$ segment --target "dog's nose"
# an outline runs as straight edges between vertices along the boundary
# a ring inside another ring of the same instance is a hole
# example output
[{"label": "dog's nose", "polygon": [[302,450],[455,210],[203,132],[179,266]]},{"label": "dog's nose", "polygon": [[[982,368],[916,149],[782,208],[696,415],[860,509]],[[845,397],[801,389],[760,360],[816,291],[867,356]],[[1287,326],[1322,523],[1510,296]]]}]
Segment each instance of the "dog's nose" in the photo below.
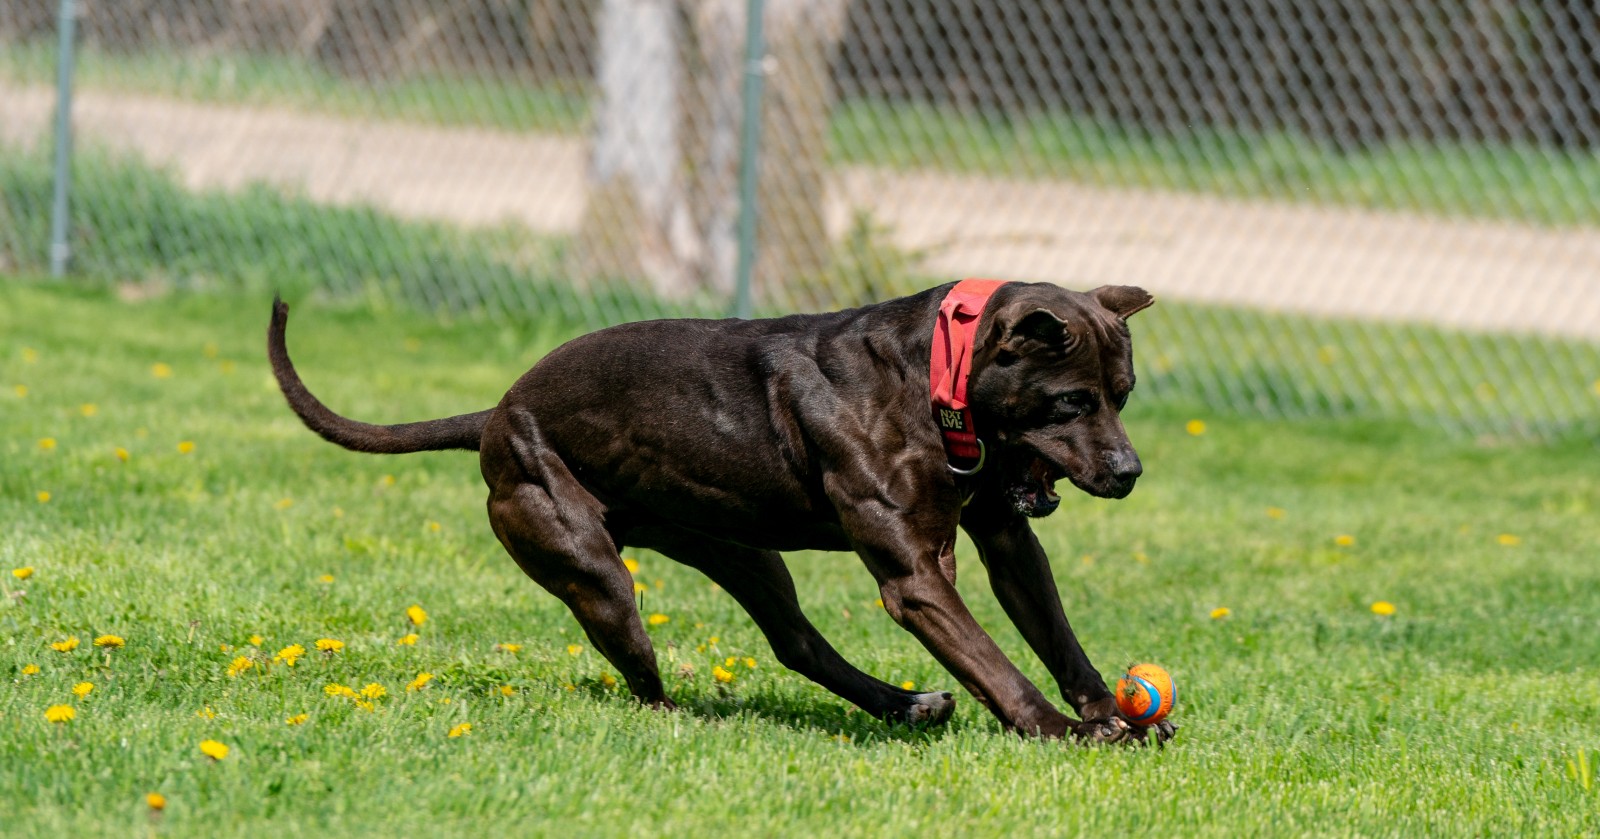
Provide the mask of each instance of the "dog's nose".
[{"label": "dog's nose", "polygon": [[1112,463],[1113,477],[1119,484],[1130,484],[1142,475],[1142,463],[1135,453],[1129,452],[1116,458]]}]

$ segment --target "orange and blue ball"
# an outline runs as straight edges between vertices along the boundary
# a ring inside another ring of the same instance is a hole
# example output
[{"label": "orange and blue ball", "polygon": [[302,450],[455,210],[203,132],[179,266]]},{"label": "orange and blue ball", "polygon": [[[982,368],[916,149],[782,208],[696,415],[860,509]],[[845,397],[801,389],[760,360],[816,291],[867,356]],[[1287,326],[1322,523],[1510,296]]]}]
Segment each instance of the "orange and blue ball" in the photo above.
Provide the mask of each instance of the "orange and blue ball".
[{"label": "orange and blue ball", "polygon": [[1170,674],[1158,665],[1145,663],[1130,666],[1127,671],[1116,683],[1115,697],[1119,710],[1131,721],[1142,726],[1150,726],[1162,721],[1173,709],[1176,699],[1176,689]]}]

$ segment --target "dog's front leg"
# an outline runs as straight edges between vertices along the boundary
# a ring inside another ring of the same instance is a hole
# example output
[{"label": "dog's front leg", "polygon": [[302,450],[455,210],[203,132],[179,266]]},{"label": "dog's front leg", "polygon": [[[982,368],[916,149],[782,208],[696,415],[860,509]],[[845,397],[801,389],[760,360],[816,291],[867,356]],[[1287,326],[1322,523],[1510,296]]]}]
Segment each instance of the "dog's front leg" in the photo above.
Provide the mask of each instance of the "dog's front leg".
[{"label": "dog's front leg", "polygon": [[[1065,615],[1047,557],[1024,516],[987,510],[980,504],[974,504],[963,516],[962,525],[974,542],[989,575],[992,588],[1004,610],[1057,681],[1064,698],[1081,715],[1087,724],[1110,723],[1112,728],[1125,730],[1141,740],[1146,730],[1127,726],[1105,681],[1087,657]],[[1159,738],[1165,740],[1172,732],[1169,725],[1155,729]]]},{"label": "dog's front leg", "polygon": [[941,523],[936,516],[906,517],[867,501],[849,510],[843,518],[857,550],[878,581],[886,612],[899,624],[914,634],[934,657],[1007,727],[1028,734],[1058,737],[1081,732],[1078,723],[1059,711],[1008,659],[970,613],[941,565],[941,557],[953,550],[955,518]]}]

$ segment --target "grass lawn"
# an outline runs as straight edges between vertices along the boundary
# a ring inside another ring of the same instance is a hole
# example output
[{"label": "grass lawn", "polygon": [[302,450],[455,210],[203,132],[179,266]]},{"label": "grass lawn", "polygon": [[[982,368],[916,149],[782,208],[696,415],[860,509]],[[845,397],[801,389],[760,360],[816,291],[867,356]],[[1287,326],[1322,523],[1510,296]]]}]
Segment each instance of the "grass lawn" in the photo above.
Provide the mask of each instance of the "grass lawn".
[{"label": "grass lawn", "polygon": [[[1154,828],[1179,835],[1585,835],[1600,821],[1600,563],[1600,504],[1593,444],[1485,447],[1396,424],[1243,420],[1135,398],[1127,417],[1148,472],[1135,495],[1118,503],[1073,496],[1038,528],[1075,627],[1106,676],[1136,659],[1164,663],[1179,682],[1179,738],[1166,749],[1090,748],[1010,737],[964,693],[951,725],[933,732],[884,727],[778,665],[748,617],[697,573],[637,552],[645,611],[670,618],[650,628],[680,714],[637,709],[558,603],[521,575],[487,530],[474,457],[450,452],[389,459],[350,453],[316,439],[282,405],[262,355],[269,296],[221,291],[117,300],[109,291],[10,278],[0,287],[0,712],[0,789],[7,790],[6,835],[666,835],[1105,834]],[[309,385],[343,413],[377,422],[419,419],[487,406],[564,331],[367,312],[321,299],[297,299],[290,344]],[[879,607],[869,575],[851,555],[793,554],[802,601],[821,630],[866,671],[933,689],[956,685]],[[1032,679],[1048,680],[988,591],[970,545],[960,545],[961,585],[976,615]],[[383,686],[370,711],[324,688]],[[272,658],[294,643],[309,650],[292,668]],[[732,656],[733,682],[722,686],[709,675]],[[206,739],[230,748],[219,762],[200,753]],[[71,722],[46,722],[53,705],[74,707]],[[145,795],[165,795],[165,813],[152,817]],[[91,645],[107,633],[126,639],[120,650]],[[341,653],[317,653],[318,638],[343,641]],[[63,654],[50,646],[71,636],[82,645]],[[419,692],[405,689],[422,672],[435,677]]]}]

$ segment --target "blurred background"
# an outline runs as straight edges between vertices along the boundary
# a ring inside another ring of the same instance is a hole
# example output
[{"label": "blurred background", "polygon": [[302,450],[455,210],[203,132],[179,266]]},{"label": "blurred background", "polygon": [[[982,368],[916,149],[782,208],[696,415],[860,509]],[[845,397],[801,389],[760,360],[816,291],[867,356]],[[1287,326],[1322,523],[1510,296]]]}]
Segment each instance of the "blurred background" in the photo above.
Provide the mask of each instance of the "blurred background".
[{"label": "blurred background", "polygon": [[[434,310],[451,319],[559,320],[578,329],[644,317],[733,314],[746,284],[755,315],[851,307],[968,276],[1149,288],[1161,304],[1134,320],[1142,394],[1255,415],[1397,417],[1488,440],[1600,436],[1600,15],[1590,0],[1079,0],[336,0],[77,0],[65,10],[74,27],[70,223],[59,257],[71,275],[138,293],[240,289]],[[0,275],[41,277],[51,266],[61,0],[6,0],[0,7]],[[755,219],[749,272],[740,273],[740,217]],[[751,6],[762,6],[763,44],[747,56]],[[747,196],[741,192],[740,161],[754,161]],[[759,115],[759,130],[743,135],[747,108]]]}]

